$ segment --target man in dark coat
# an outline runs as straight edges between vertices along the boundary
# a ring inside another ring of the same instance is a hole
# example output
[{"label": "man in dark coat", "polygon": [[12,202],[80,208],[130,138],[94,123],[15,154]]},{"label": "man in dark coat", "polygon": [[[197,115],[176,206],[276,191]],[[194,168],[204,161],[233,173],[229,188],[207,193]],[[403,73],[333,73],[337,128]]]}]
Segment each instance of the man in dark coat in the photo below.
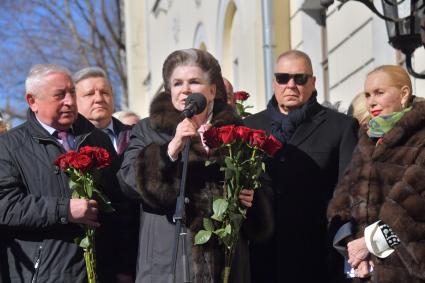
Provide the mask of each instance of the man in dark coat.
[{"label": "man in dark coat", "polygon": [[[73,240],[83,235],[83,229],[77,224],[84,224],[99,228],[97,201],[71,198],[71,193],[68,183],[68,177],[53,164],[56,158],[71,148],[77,149],[86,145],[104,147],[115,158],[114,151],[106,135],[97,129],[82,116],[78,115],[76,103],[74,85],[68,70],[58,65],[35,65],[30,71],[26,81],[26,91],[25,98],[30,108],[27,114],[27,122],[0,136],[0,276],[4,282],[86,282],[87,278],[83,251]],[[98,180],[98,187],[101,191],[108,185],[110,172],[106,169]],[[66,132],[68,137],[60,138],[59,132]]]},{"label": "man in dark coat", "polygon": [[[104,216],[108,225],[103,225],[98,234],[97,242],[98,252],[98,264],[105,278],[101,278],[103,282],[134,282],[136,264],[138,239],[139,205],[127,199],[119,188],[119,184],[115,172],[112,179],[114,189],[113,194],[114,206],[116,213],[109,214]],[[118,160],[116,170],[117,172],[121,165],[124,152],[128,145],[132,126],[125,125],[112,116],[115,107],[112,86],[104,70],[98,67],[87,67],[75,73],[73,77],[76,89],[77,104],[79,112],[93,124],[96,128],[100,129],[108,135],[118,155]]]},{"label": "man in dark coat", "polygon": [[357,141],[356,135],[359,124],[353,119],[322,106],[316,101],[315,79],[308,54],[298,51],[290,51],[280,55],[276,62],[275,77],[273,81],[274,95],[269,102],[266,110],[245,119],[246,125],[253,128],[262,129],[276,136],[284,145],[281,151],[267,166],[267,172],[272,180],[275,216],[274,221],[274,235],[271,240],[261,243],[251,243],[251,268],[253,282],[333,282],[331,267],[330,258],[332,250],[327,234],[326,208],[338,180],[351,158],[352,153]]}]

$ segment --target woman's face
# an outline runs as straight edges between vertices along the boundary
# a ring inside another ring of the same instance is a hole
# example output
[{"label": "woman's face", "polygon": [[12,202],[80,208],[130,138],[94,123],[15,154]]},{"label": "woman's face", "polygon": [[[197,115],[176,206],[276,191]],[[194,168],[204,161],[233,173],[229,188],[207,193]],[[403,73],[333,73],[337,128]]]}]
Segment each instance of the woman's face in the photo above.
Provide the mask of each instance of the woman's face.
[{"label": "woman's face", "polygon": [[367,78],[364,86],[367,108],[371,116],[374,117],[381,115],[387,115],[392,113],[401,111],[407,101],[410,94],[410,90],[408,86],[403,86],[400,88],[392,79],[388,74],[382,71],[378,71],[370,74]]},{"label": "woman's face", "polygon": [[173,106],[179,111],[183,111],[185,106],[185,101],[189,94],[194,93],[200,93],[204,95],[207,101],[207,106],[215,99],[216,88],[215,84],[210,84],[208,81],[204,72],[200,67],[196,66],[177,66],[172,73],[169,82],[172,101]]}]

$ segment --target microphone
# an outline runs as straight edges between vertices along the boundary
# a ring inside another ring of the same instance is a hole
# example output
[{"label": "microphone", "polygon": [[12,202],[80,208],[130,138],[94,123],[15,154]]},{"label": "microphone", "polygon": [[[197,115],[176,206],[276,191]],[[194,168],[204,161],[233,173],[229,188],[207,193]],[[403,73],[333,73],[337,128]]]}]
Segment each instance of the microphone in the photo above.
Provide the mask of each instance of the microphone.
[{"label": "microphone", "polygon": [[190,118],[194,116],[195,115],[202,113],[206,107],[206,100],[204,96],[200,93],[193,93],[189,94],[185,101],[185,107],[182,113],[186,118]]}]

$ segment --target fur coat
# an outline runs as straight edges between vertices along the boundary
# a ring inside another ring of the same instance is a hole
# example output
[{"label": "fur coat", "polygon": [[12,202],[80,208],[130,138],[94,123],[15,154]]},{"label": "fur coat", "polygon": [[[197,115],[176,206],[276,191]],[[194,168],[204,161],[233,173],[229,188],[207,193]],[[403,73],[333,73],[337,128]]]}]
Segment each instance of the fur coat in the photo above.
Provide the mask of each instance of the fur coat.
[{"label": "fur coat", "polygon": [[425,101],[414,104],[413,109],[404,116],[382,139],[378,144],[367,136],[366,131],[361,129],[359,143],[344,177],[338,186],[334,196],[328,208],[328,216],[332,223],[352,222],[354,229],[353,233],[354,239],[362,237],[365,227],[379,220],[388,224],[400,239],[401,243],[395,247],[395,252],[386,258],[378,258],[371,255],[375,267],[369,282],[389,283],[400,282],[425,282]]},{"label": "fur coat", "polygon": [[[165,253],[171,253],[174,243],[174,233],[168,236],[175,226],[171,220],[175,209],[176,199],[178,195],[181,177],[181,164],[180,159],[173,163],[167,155],[167,147],[174,134],[178,123],[182,121],[181,114],[173,107],[169,94],[161,93],[151,102],[150,117],[141,121],[133,131],[133,135],[137,135],[143,140],[144,146],[140,148],[135,163],[137,190],[141,199],[144,216],[141,225],[141,242],[146,233],[151,233],[153,228],[159,230],[158,237],[167,237],[161,240],[151,236],[145,238],[160,242]],[[203,218],[212,215],[212,206],[213,198],[222,194],[224,177],[217,164],[206,167],[205,160],[218,161],[220,157],[214,151],[207,153],[198,136],[191,139],[186,187],[186,196],[189,200],[185,207],[185,217],[184,222],[189,231],[191,242],[194,235],[202,228]],[[193,282],[220,282],[224,263],[223,248],[215,241],[210,241],[205,245],[196,245],[190,244],[191,259],[190,264]],[[264,219],[271,218],[271,213],[268,209],[267,198],[264,193],[259,190],[254,195],[254,207],[249,210],[248,219],[243,228],[247,237],[260,238],[270,233],[270,227],[264,224]],[[223,102],[216,100],[214,104],[212,123],[215,127],[230,124],[240,125],[242,122],[233,109]],[[232,272],[233,282],[249,282],[249,256],[242,251],[241,257],[235,259]],[[162,265],[167,267],[170,263],[171,257],[164,256],[156,265],[151,262],[144,262],[143,267],[145,274],[162,273],[157,268]],[[142,247],[139,251],[139,259],[146,256],[142,253],[150,253],[147,256],[156,256],[155,251],[144,251]],[[139,282],[150,282],[144,277],[138,277]],[[148,221],[152,221],[152,217],[156,217],[157,221],[147,225]],[[131,140],[129,150],[135,149]],[[161,282],[159,277],[151,282]],[[246,241],[242,244],[248,250]],[[162,228],[157,225],[161,222]],[[146,220],[147,214],[150,219]]]}]

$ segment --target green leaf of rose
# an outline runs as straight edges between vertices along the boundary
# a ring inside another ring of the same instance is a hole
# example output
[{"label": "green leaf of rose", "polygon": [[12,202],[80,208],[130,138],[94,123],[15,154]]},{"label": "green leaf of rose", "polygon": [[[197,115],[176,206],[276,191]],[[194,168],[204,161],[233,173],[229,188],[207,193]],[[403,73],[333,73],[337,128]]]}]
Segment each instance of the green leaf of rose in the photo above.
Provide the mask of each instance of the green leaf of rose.
[{"label": "green leaf of rose", "polygon": [[218,229],[212,232],[215,234],[221,239],[225,237],[227,234],[228,236],[227,230],[226,232],[225,228],[222,228]]},{"label": "green leaf of rose", "polygon": [[231,234],[232,231],[231,226],[230,224],[227,224],[225,228],[226,235],[227,234]]},{"label": "green leaf of rose", "polygon": [[236,171],[236,167],[234,163],[233,159],[227,156],[226,156],[225,160],[226,168],[232,170]]},{"label": "green leaf of rose", "polygon": [[227,168],[225,170],[225,178],[226,180],[230,180],[235,174],[235,171],[231,169]]},{"label": "green leaf of rose", "polygon": [[87,249],[90,245],[90,243],[88,238],[87,236],[85,237],[80,241],[79,246],[84,249]]},{"label": "green leaf of rose", "polygon": [[84,184],[85,191],[87,195],[88,199],[92,199],[93,195],[93,185],[87,180],[85,180],[85,186]]},{"label": "green leaf of rose", "polygon": [[214,230],[214,226],[211,220],[207,218],[203,218],[203,227],[206,228],[204,229],[208,231],[212,231]]},{"label": "green leaf of rose", "polygon": [[224,239],[226,236],[231,234],[232,228],[231,230],[231,225],[229,224],[227,224],[225,228],[221,228],[214,231],[212,232],[215,234],[221,239]]},{"label": "green leaf of rose", "polygon": [[244,111],[244,108],[242,104],[238,103],[235,104],[237,112],[240,116]]},{"label": "green leaf of rose", "polygon": [[217,199],[213,202],[213,211],[214,213],[212,217],[210,218],[220,221],[222,221],[224,213],[226,212],[228,206],[228,202],[224,199],[221,198]]},{"label": "green leaf of rose", "polygon": [[195,236],[195,244],[197,245],[201,245],[207,242],[211,238],[212,232],[213,231],[200,230]]}]

